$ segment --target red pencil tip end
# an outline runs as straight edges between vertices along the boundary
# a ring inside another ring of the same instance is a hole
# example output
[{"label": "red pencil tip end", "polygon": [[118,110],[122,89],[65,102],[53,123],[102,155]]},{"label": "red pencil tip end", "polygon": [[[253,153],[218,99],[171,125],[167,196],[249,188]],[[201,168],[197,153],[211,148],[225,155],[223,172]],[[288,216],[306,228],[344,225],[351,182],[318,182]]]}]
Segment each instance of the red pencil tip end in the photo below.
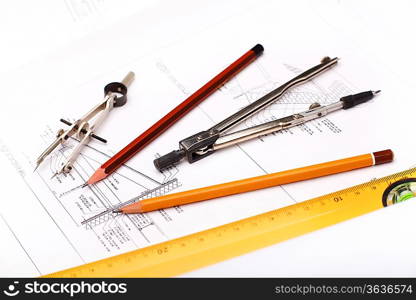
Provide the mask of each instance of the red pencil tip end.
[{"label": "red pencil tip end", "polygon": [[93,175],[88,179],[87,184],[89,185],[94,184],[98,182],[107,177],[107,175],[109,174],[105,173],[105,169],[101,168],[98,168]]}]

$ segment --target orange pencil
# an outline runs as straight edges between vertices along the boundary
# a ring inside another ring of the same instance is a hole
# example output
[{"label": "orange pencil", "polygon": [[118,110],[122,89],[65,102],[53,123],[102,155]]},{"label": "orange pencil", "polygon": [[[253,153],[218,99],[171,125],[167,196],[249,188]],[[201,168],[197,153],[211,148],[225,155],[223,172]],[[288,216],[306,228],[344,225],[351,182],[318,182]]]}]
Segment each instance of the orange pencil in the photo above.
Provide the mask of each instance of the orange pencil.
[{"label": "orange pencil", "polygon": [[142,200],[124,207],[116,211],[122,213],[142,213],[170,207],[192,203],[225,196],[286,184],[305,180],[334,174],[390,162],[393,160],[393,153],[391,149],[381,151],[323,163],[265,175],[200,188],[158,197]]}]

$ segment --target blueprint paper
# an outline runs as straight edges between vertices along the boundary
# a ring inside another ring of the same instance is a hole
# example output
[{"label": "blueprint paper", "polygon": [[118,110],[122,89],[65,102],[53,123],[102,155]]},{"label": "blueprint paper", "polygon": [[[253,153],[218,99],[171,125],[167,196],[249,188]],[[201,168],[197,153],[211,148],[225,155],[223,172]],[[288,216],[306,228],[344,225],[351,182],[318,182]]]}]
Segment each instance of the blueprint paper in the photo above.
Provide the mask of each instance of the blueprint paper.
[{"label": "blueprint paper", "polygon": [[[88,46],[91,52],[105,39],[99,35],[90,44],[73,45],[65,51],[48,57],[10,75],[9,85],[18,87],[17,92],[1,112],[1,129],[16,121],[23,125],[0,133],[2,164],[8,164],[8,171],[1,174],[5,187],[4,196],[15,201],[5,201],[0,210],[0,230],[9,242],[2,245],[0,260],[6,261],[12,252],[16,259],[16,265],[8,263],[0,267],[0,274],[28,276],[45,274],[147,246],[281,207],[403,169],[411,166],[410,154],[405,150],[410,141],[394,139],[400,129],[406,128],[406,121],[401,119],[393,130],[384,120],[397,107],[390,102],[392,92],[397,96],[400,85],[383,70],[351,48],[344,36],[337,36],[332,28],[303,8],[297,15],[311,26],[306,28],[269,3],[251,11],[227,20],[156,51],[138,57],[131,54],[103,65],[91,54],[86,53],[84,68],[74,63]],[[383,92],[372,101],[347,111],[341,111],[284,132],[266,136],[220,151],[192,165],[185,162],[162,174],[153,167],[153,159],[177,148],[179,140],[209,127],[285,82],[300,72],[317,64],[324,55],[342,57],[339,65],[308,83],[290,90],[281,100],[241,124],[240,129],[307,109],[314,101],[326,104],[336,101],[342,96],[365,90],[382,88]],[[176,179],[175,183],[159,193],[180,191],[380,150],[391,148],[400,155],[393,164],[263,190],[134,216],[113,216],[93,226],[82,226],[81,221],[148,190],[156,189],[162,184]],[[264,45],[265,53],[242,72],[107,179],[91,187],[77,188],[106,160],[220,71],[258,42]],[[49,157],[37,171],[33,173],[35,159],[54,137],[61,117],[73,120],[101,100],[103,85],[122,78],[130,69],[136,73],[136,79],[130,86],[127,105],[113,110],[97,133],[109,141],[107,146],[93,140],[82,154],[70,174],[50,178],[76,142],[72,140]],[[103,50],[98,56],[103,57],[115,55],[111,49]],[[284,31],[280,24],[292,25],[290,34]],[[298,1],[287,9],[297,9]],[[58,70],[66,80],[54,75]],[[252,25],[245,20],[257,20]],[[139,49],[138,41],[131,44]],[[330,41],[321,36],[331,36]],[[48,89],[41,88],[47,82]]]}]

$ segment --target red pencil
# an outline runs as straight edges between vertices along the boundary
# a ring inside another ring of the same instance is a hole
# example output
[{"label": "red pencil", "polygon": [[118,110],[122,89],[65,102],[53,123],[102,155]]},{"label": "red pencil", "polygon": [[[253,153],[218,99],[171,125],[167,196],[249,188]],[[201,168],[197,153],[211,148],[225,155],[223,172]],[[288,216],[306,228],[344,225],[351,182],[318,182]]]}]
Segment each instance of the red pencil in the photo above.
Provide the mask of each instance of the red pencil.
[{"label": "red pencil", "polygon": [[171,111],[165,116],[148,129],[106,162],[88,179],[87,184],[93,184],[105,178],[116,170],[166,130],[187,113],[203,101],[216,90],[254,60],[262,53],[264,49],[262,45],[258,44],[251,49],[216,76]]}]

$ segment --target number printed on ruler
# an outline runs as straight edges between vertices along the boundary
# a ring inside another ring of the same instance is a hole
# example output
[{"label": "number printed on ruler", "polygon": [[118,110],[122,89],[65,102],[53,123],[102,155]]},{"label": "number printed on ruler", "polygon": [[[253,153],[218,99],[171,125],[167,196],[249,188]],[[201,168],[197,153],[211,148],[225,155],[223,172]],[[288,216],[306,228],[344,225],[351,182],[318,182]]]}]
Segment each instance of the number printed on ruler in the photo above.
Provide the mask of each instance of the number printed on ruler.
[{"label": "number printed on ruler", "polygon": [[48,275],[52,277],[164,277],[173,276],[234,257],[264,247],[365,214],[374,210],[416,197],[416,168],[409,170],[323,196],[214,228],[190,235],[81,266]]}]

